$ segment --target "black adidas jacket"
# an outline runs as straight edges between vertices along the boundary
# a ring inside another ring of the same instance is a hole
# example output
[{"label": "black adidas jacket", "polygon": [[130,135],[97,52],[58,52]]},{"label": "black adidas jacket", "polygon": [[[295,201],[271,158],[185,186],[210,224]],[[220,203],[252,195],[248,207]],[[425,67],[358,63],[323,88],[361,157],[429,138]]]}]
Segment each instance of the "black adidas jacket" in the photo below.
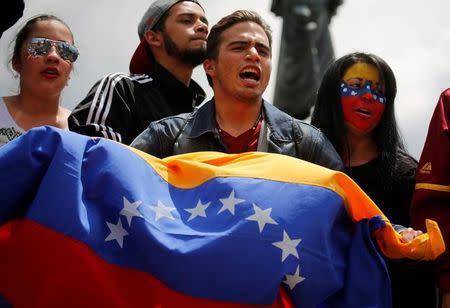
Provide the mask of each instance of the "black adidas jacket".
[{"label": "black adidas jacket", "polygon": [[174,77],[171,73],[158,64],[150,75],[133,75],[122,73],[113,73],[106,76],[97,82],[89,92],[86,98],[76,106],[68,120],[70,130],[84,135],[103,137],[127,144],[131,143],[135,137],[148,127],[149,123],[169,116],[190,112],[205,99],[205,93],[197,83],[191,80],[189,88]]}]

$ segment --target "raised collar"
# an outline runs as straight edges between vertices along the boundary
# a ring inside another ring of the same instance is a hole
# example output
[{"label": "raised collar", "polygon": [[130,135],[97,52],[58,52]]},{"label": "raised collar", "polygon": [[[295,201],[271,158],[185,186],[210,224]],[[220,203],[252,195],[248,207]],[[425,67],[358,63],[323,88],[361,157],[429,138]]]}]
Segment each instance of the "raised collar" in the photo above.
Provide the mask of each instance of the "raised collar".
[{"label": "raised collar", "polygon": [[[293,122],[293,118],[264,100],[263,101],[264,122],[265,121],[270,133],[270,138],[282,141],[290,141],[294,139]],[[188,125],[186,128],[186,132],[189,137],[196,138],[206,133],[216,133],[215,114],[215,103],[214,98],[204,104],[191,115],[192,119],[192,125]]]}]

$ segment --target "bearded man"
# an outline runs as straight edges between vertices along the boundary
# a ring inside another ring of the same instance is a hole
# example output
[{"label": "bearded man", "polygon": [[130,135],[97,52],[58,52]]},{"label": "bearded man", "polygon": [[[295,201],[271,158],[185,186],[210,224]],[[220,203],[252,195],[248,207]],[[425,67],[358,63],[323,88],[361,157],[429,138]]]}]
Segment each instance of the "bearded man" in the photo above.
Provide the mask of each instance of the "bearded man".
[{"label": "bearded man", "polygon": [[157,0],[151,4],[138,25],[138,34],[140,38],[140,42],[130,62],[130,74],[118,73],[109,74],[97,82],[89,92],[86,98],[76,106],[69,118],[69,129],[83,135],[104,137],[129,145],[137,135],[147,128],[150,122],[181,113],[190,112],[206,98],[205,92],[195,81],[191,80],[193,69],[205,60],[206,50],[206,41],[208,33],[208,23],[203,9],[196,0]]}]

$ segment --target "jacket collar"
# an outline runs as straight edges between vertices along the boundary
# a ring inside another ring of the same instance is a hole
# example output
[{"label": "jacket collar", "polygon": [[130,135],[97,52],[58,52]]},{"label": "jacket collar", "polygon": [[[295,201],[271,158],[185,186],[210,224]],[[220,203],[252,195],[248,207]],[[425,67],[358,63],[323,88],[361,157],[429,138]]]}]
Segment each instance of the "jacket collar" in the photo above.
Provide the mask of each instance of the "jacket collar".
[{"label": "jacket collar", "polygon": [[185,105],[187,101],[191,106],[194,101],[196,106],[200,105],[206,97],[206,94],[202,88],[195,81],[191,79],[188,87],[180,81],[170,72],[164,67],[158,63],[155,63],[155,66],[151,74],[160,88],[164,93],[168,99],[169,102],[174,103],[181,104]]},{"label": "jacket collar", "polygon": [[[263,105],[264,119],[269,130],[270,139],[284,141],[291,141],[294,139],[293,124],[293,118],[266,101],[263,99]],[[186,128],[186,132],[189,137],[196,138],[207,133],[216,133],[214,98],[212,98],[189,116],[192,117],[192,125],[188,125]]]}]

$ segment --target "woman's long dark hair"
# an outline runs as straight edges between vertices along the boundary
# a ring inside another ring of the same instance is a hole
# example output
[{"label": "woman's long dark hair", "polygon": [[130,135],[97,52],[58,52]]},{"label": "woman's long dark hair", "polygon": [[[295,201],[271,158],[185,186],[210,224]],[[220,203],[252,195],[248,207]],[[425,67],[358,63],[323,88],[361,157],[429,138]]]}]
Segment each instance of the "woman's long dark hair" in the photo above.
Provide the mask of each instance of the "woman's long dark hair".
[{"label": "woman's long dark hair", "polygon": [[[311,124],[319,128],[329,139],[342,158],[344,149],[348,149],[347,130],[344,119],[339,88],[344,74],[350,66],[356,63],[365,63],[374,65],[378,69],[380,76],[381,84],[384,88],[386,99],[385,109],[379,123],[374,130],[372,135],[380,154],[384,166],[389,169],[388,173],[392,174],[395,164],[395,160],[398,150],[405,152],[404,143],[399,133],[395,117],[394,108],[394,102],[397,90],[395,77],[392,70],[386,62],[376,55],[359,52],[355,52],[346,55],[338,59],[327,68],[319,88],[314,110],[311,121]],[[343,163],[347,165],[348,161]]]}]

